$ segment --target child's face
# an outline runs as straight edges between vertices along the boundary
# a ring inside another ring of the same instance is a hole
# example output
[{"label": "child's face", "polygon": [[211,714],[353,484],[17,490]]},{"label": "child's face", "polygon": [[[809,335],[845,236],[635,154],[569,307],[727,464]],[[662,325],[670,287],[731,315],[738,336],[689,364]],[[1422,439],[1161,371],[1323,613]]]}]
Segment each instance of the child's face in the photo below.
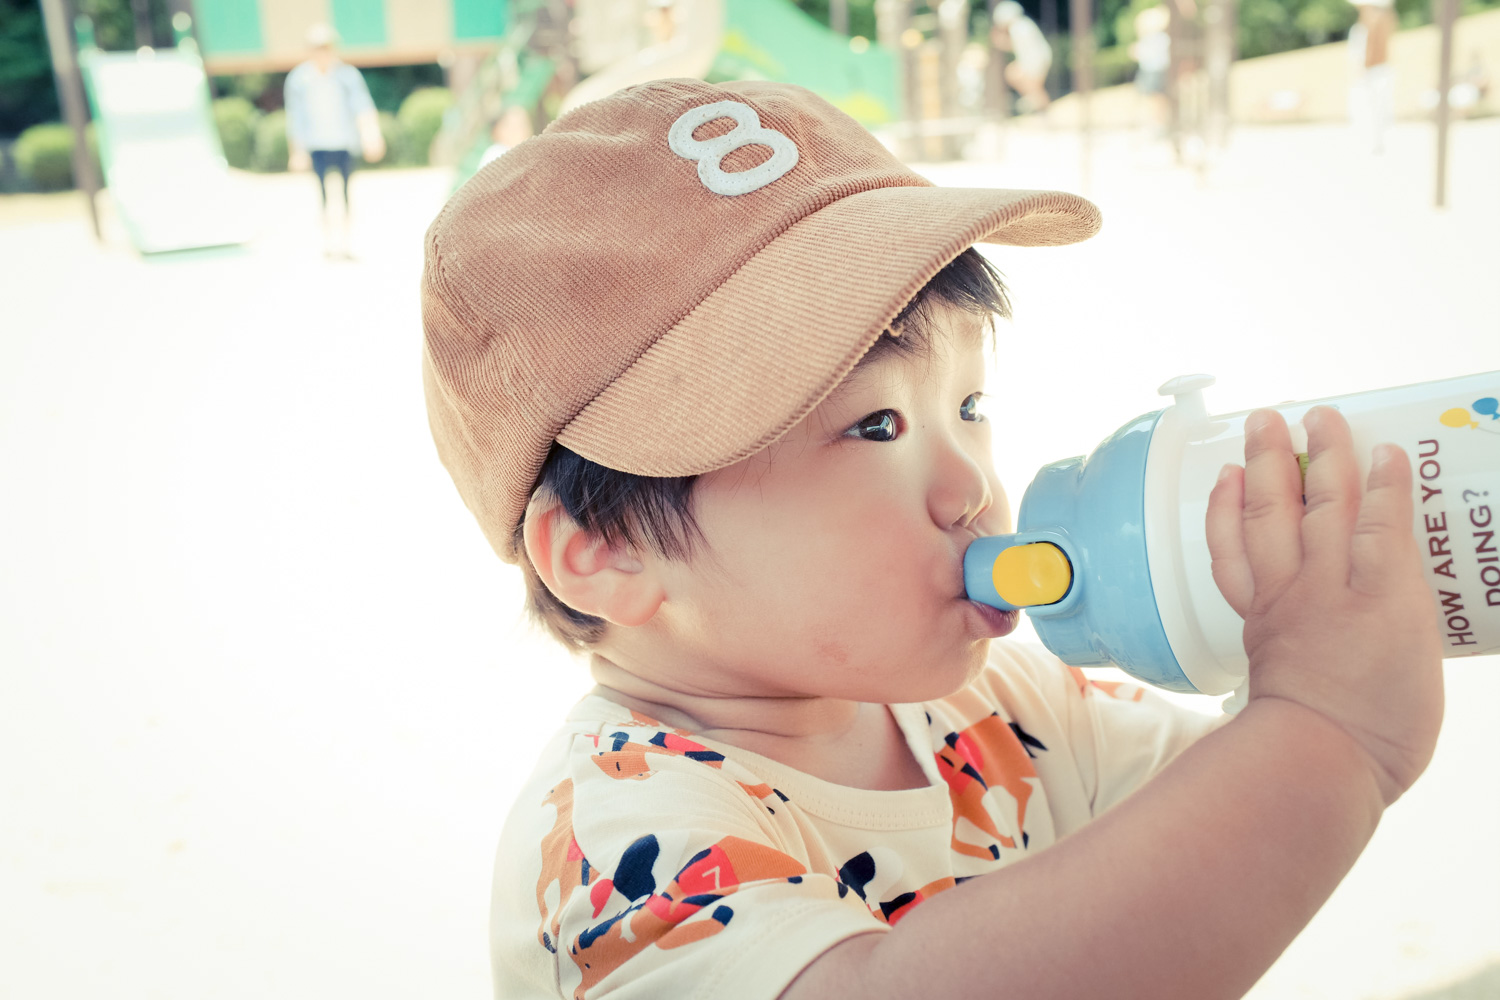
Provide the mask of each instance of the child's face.
[{"label": "child's face", "polygon": [[958,689],[982,667],[990,638],[1010,632],[1015,618],[966,600],[961,557],[973,538],[1010,530],[1010,511],[991,464],[991,427],[978,410],[985,378],[982,319],[938,303],[932,309],[932,349],[912,355],[888,350],[868,361],[779,442],[749,459],[699,478],[694,490],[695,515],[707,544],[691,561],[664,566],[667,596],[658,624],[669,627],[672,648],[684,654],[685,678],[704,693],[771,696],[805,695],[873,702],[910,702],[944,696]]}]

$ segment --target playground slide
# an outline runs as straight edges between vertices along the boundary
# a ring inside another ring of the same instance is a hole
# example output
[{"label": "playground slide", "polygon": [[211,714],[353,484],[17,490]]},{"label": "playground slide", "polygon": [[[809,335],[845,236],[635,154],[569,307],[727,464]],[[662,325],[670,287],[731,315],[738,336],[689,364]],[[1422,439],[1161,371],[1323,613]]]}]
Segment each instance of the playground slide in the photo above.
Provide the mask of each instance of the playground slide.
[{"label": "playground slide", "polygon": [[209,93],[202,62],[190,41],[176,48],[124,53],[104,52],[91,46],[83,47],[79,57],[96,127],[101,159],[110,196],[133,244],[144,254],[241,243],[250,238],[251,226],[233,186],[211,113]]}]

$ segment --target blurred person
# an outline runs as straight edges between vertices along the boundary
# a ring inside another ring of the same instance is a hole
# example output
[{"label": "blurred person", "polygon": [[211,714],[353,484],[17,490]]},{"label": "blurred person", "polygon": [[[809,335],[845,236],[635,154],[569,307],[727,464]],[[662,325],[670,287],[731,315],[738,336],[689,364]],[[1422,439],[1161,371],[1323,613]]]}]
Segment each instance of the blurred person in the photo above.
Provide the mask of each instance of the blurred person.
[{"label": "blurred person", "polygon": [[[335,49],[337,35],[331,27],[321,23],[311,27],[306,38],[312,55],[289,73],[284,86],[290,170],[313,169],[319,185],[326,256],[349,258],[349,183],[356,153],[372,164],[385,156],[385,144],[379,128],[378,116],[366,84],[358,69],[338,59]],[[326,177],[331,169],[341,177],[342,209],[335,222],[330,216]]]},{"label": "blurred person", "polygon": [[1363,478],[1347,422],[1327,406],[1308,411],[1305,484],[1288,425],[1272,410],[1248,418],[1244,465],[1225,465],[1207,502],[1207,533],[1217,587],[1244,621],[1250,700],[1233,718],[1208,718],[1129,683],[1093,682],[1040,647],[1005,641],[1018,617],[966,599],[962,562],[969,543],[1013,524],[992,456],[1029,427],[992,420],[982,406],[996,319],[1010,314],[1003,277],[971,243],[1027,247],[1078,243],[1100,229],[1098,208],[1067,192],[940,188],[909,170],[854,120],[800,86],[675,79],[634,86],[574,109],[459,188],[424,236],[422,377],[435,448],[495,554],[521,571],[531,618],[586,661],[594,685],[544,742],[506,744],[504,760],[532,771],[513,801],[496,855],[490,929],[496,996],[511,999],[699,996],[733,1000],[992,996],[1231,998],[1249,990],[1349,872],[1384,812],[1427,766],[1443,715],[1440,638],[1414,534],[1411,461],[1398,446],[1379,445]]},{"label": "blurred person", "polygon": [[1052,60],[1052,50],[1043,33],[1033,20],[1026,16],[1022,7],[1016,0],[1003,0],[994,8],[991,41],[995,49],[1011,53],[1012,57],[1005,67],[1005,79],[1019,96],[1017,111],[1045,111],[1052,102],[1045,87]]},{"label": "blurred person", "polygon": [[484,151],[479,164],[480,168],[498,158],[510,149],[531,137],[535,131],[531,114],[527,109],[519,105],[511,105],[504,110],[491,129],[492,144]]},{"label": "blurred person", "polygon": [[1130,53],[1138,65],[1135,84],[1140,99],[1146,104],[1148,127],[1153,137],[1165,136],[1169,125],[1170,111],[1167,84],[1171,64],[1170,11],[1164,3],[1140,11],[1133,20],[1137,40],[1130,46]]},{"label": "blurred person", "polygon": [[676,33],[676,14],[674,10],[675,0],[648,0],[645,18],[652,45],[663,45],[671,41]]},{"label": "blurred person", "polygon": [[1349,95],[1350,120],[1357,133],[1363,133],[1371,151],[1378,154],[1384,152],[1386,132],[1394,121],[1394,70],[1389,61],[1389,45],[1398,24],[1393,0],[1354,0],[1359,18],[1350,31],[1348,39],[1351,80]]}]

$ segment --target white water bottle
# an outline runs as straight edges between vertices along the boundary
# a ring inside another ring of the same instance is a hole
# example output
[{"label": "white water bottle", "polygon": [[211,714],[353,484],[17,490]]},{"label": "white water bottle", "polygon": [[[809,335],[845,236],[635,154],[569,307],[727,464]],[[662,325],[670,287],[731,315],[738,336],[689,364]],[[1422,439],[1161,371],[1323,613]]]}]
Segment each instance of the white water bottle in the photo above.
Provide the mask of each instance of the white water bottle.
[{"label": "white water bottle", "polygon": [[[1090,454],[1043,467],[1022,498],[1016,533],[972,542],[964,561],[969,597],[1005,609],[1025,607],[1043,643],[1066,662],[1077,665],[1114,663],[1140,679],[1173,690],[1220,694],[1242,687],[1249,669],[1242,642],[1243,623],[1213,582],[1205,529],[1208,496],[1224,463],[1243,463],[1245,411],[1210,417],[1202,397],[1214,378],[1196,374],[1171,380],[1159,389],[1174,405],[1129,422]],[[1414,530],[1448,657],[1500,652],[1500,371],[1456,378],[1273,407],[1287,420],[1296,449],[1306,455],[1306,434],[1299,421],[1311,406],[1338,408],[1349,424],[1363,483],[1374,444],[1392,441],[1405,449],[1414,467]]]}]

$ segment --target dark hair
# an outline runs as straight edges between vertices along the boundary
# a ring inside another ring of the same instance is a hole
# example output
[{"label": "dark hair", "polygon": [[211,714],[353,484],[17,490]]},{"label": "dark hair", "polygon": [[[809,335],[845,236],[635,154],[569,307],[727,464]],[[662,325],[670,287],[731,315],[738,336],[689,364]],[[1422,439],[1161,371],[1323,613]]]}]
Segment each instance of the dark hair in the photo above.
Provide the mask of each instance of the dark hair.
[{"label": "dark hair", "polygon": [[[650,548],[661,557],[686,560],[702,540],[692,511],[693,476],[664,478],[633,475],[603,467],[554,442],[532,492],[549,494],[575,523],[607,543]],[[1010,307],[1001,274],[971,246],[938,272],[904,307],[890,325],[900,336],[883,335],[878,344],[906,353],[924,350],[932,338],[931,302],[935,299],[973,315],[1010,317]],[[532,618],[570,648],[582,651],[602,639],[608,622],[569,607],[548,590],[524,550],[524,520],[516,528],[512,539],[528,586],[527,609]]]}]

